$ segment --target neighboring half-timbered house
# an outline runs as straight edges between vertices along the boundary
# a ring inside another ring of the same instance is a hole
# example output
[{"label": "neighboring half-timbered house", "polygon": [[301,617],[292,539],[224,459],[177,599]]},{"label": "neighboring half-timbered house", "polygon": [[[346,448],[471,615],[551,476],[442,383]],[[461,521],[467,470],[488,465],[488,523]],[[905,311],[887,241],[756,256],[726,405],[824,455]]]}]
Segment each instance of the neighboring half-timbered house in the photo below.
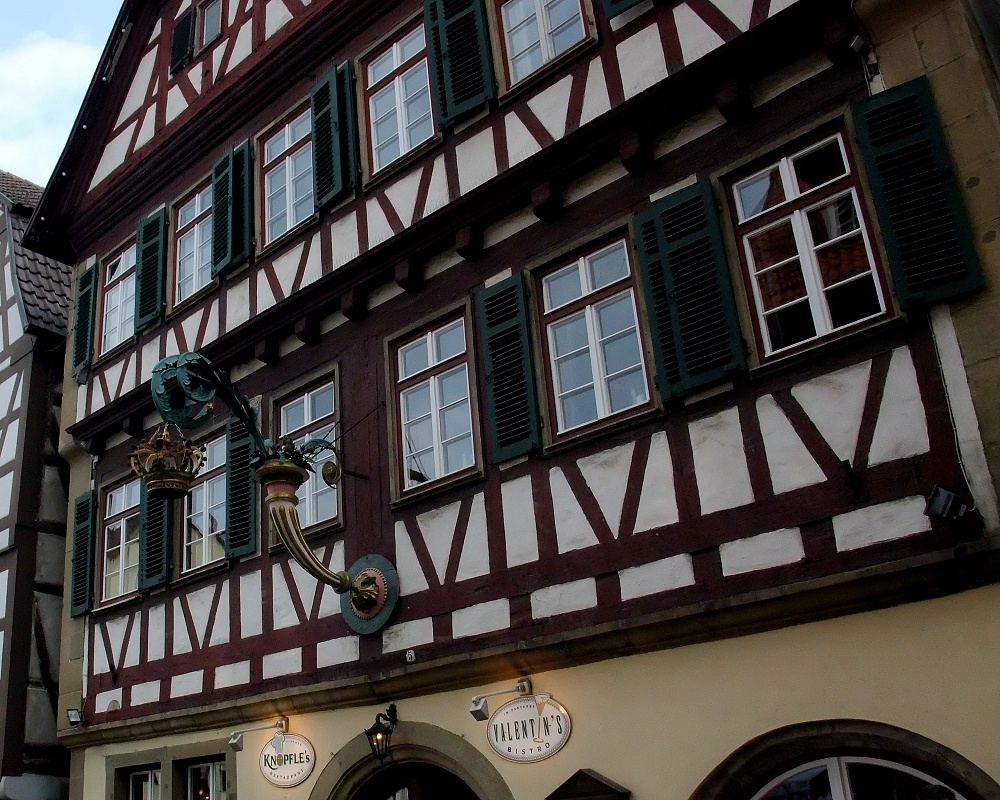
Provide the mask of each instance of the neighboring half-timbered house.
[{"label": "neighboring half-timbered house", "polygon": [[[73,750],[72,798],[423,798],[732,797],[995,797],[999,791],[996,549],[999,422],[989,387],[997,374],[990,322],[999,272],[997,81],[975,15],[959,0],[406,0],[214,0],[125,3],[62,158],[30,227],[34,246],[77,263],[64,414],[72,500],[61,682],[62,741]],[[251,401],[264,437],[336,440],[342,475],[330,485],[313,476],[298,491],[300,519],[316,558],[335,572],[374,552],[398,572],[400,603],[384,627],[351,625],[334,590],[300,567],[270,528],[248,466],[251,439],[220,402],[192,438],[205,446],[205,465],[185,499],[153,502],[129,467],[130,448],[160,425],[149,388],[158,361],[189,350],[213,360]],[[399,712],[387,760],[375,759],[362,733],[391,701]],[[527,677],[521,706],[490,696]],[[282,715],[289,732],[263,731]]]},{"label": "neighboring half-timbered house", "polygon": [[33,252],[22,242],[31,214],[42,194],[42,188],[0,169],[0,483],[0,720],[0,797],[59,798],[65,790],[69,754],[58,743],[56,734],[57,682],[59,657],[68,471],[58,454],[63,358],[67,324],[71,268]]}]

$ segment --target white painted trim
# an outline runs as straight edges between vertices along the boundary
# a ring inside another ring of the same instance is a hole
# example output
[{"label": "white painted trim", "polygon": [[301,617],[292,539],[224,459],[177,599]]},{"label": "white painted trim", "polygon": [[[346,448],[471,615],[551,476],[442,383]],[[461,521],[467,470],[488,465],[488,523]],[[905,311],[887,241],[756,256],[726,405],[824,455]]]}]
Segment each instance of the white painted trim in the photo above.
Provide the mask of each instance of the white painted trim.
[{"label": "white painted trim", "polygon": [[988,531],[1000,528],[1000,514],[986,457],[981,432],[972,398],[967,375],[949,305],[943,304],[931,310],[932,331],[963,471],[977,508],[983,516]]}]

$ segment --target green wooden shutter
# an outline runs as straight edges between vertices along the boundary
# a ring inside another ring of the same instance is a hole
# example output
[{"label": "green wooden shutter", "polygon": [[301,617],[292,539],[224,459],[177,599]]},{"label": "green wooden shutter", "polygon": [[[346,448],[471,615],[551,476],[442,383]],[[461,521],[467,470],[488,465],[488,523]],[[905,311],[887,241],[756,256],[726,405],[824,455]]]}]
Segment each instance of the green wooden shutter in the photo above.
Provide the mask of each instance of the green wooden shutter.
[{"label": "green wooden shutter", "polygon": [[91,490],[77,497],[74,502],[72,565],[70,596],[70,615],[74,618],[90,611],[92,607],[94,571],[93,567],[96,520],[97,496],[95,491]]},{"label": "green wooden shutter", "polygon": [[212,253],[212,277],[225,273],[249,259],[253,244],[252,201],[252,159],[250,142],[248,141],[238,147],[230,150],[215,163],[212,174],[213,196],[212,219],[213,234]]},{"label": "green wooden shutter", "polygon": [[166,273],[167,235],[167,210],[163,208],[148,217],[140,224],[137,235],[136,256],[137,262],[135,298],[135,330],[138,332],[160,321],[163,316]]},{"label": "green wooden shutter", "polygon": [[922,77],[871,97],[853,106],[858,138],[868,174],[900,306],[908,310],[926,307],[981,288],[984,282],[973,238],[926,77]]},{"label": "green wooden shutter", "polygon": [[611,19],[644,1],[642,0],[603,0],[603,2],[606,18]]},{"label": "green wooden shutter", "polygon": [[99,271],[99,267],[95,264],[81,275],[77,283],[72,375],[80,384],[85,383],[89,375],[94,336],[97,286]]},{"label": "green wooden shutter", "polygon": [[140,502],[139,556],[139,568],[138,589],[143,591],[165,584],[170,578],[172,559],[173,518],[174,504],[172,500],[149,500],[144,481],[141,485]]},{"label": "green wooden shutter", "polygon": [[193,8],[175,22],[171,42],[170,74],[173,74],[187,64],[193,54],[195,31],[195,13]]},{"label": "green wooden shutter", "polygon": [[349,61],[332,70],[316,85],[311,94],[311,109],[312,113],[315,208],[319,210],[342,198],[356,187],[358,170],[358,130],[353,68]]},{"label": "green wooden shutter", "polygon": [[252,463],[254,444],[246,425],[236,418],[231,418],[227,425],[227,467],[226,472],[227,510],[226,551],[229,558],[252,555],[257,551],[257,536],[256,487]]},{"label": "green wooden shutter", "polygon": [[524,274],[520,273],[480,292],[477,299],[486,374],[488,409],[487,417],[492,423],[493,461],[498,462],[538,449],[541,444],[540,427],[528,321],[527,296]]},{"label": "green wooden shutter", "polygon": [[659,200],[632,221],[632,235],[638,255],[653,335],[658,387],[665,398],[681,396],[697,388],[719,382],[745,366],[745,354],[711,184],[704,181]]},{"label": "green wooden shutter", "polygon": [[496,96],[496,90],[485,10],[482,0],[425,0],[424,10],[431,62],[431,82],[439,126],[443,128],[459,117],[478,108]]}]

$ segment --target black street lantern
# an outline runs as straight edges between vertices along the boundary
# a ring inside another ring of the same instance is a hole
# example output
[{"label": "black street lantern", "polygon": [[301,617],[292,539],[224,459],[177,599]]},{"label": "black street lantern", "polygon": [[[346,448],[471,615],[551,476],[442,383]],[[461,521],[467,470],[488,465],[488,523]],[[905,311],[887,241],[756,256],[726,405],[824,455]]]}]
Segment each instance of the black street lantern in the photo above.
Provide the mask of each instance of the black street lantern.
[{"label": "black street lantern", "polygon": [[376,716],[374,724],[364,732],[369,742],[373,755],[379,760],[380,764],[383,763],[389,752],[391,736],[395,725],[398,720],[396,706],[395,704],[390,704],[385,713],[379,712]]}]

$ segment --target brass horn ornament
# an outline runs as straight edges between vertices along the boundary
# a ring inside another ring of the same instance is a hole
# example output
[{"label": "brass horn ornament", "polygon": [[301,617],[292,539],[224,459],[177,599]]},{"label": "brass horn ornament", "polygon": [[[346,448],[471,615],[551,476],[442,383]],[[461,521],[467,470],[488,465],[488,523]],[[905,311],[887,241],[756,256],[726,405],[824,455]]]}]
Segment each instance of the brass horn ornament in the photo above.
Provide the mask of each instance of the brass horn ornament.
[{"label": "brass horn ornament", "polygon": [[335,443],[315,438],[297,446],[289,437],[275,443],[260,434],[250,400],[236,389],[226,375],[200,354],[188,352],[162,359],[153,370],[151,387],[154,403],[165,423],[149,440],[134,447],[129,460],[134,472],[143,479],[149,499],[170,499],[185,496],[204,460],[204,449],[181,437],[170,438],[168,424],[178,429],[198,427],[212,413],[214,397],[218,392],[233,414],[244,423],[254,445],[255,478],[262,488],[266,513],[272,528],[291,555],[308,574],[333,588],[341,597],[341,609],[349,626],[358,633],[371,634],[385,626],[399,598],[398,576],[392,563],[378,554],[365,555],[347,571],[332,571],[318,558],[306,540],[297,511],[297,491],[314,470],[313,463],[324,450],[332,452],[321,468],[321,476],[329,486],[336,486],[343,474]]}]

